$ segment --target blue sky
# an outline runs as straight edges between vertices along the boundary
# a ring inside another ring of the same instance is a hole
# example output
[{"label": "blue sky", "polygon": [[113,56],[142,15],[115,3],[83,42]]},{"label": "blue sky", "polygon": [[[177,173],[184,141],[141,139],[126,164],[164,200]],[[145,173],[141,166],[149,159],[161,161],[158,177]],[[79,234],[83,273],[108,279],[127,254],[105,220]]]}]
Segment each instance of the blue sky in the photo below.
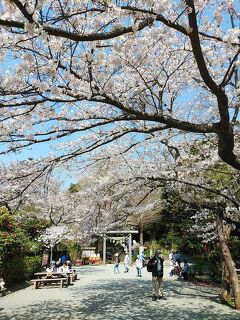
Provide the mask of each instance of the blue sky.
[{"label": "blue sky", "polygon": [[[5,163],[9,163],[14,161],[20,161],[29,158],[38,158],[46,156],[50,153],[52,152],[57,153],[46,143],[42,143],[40,144],[32,145],[30,148],[26,149],[22,152],[12,153],[8,155],[2,156],[0,157],[0,161]],[[8,55],[3,63],[2,62],[1,68],[3,73],[5,72],[7,68],[14,70],[14,68],[18,63],[20,61],[14,58],[10,55]],[[66,170],[61,172],[61,176],[62,174],[64,181],[65,179],[64,187],[67,187],[70,183],[74,182],[73,183],[77,182],[77,180],[74,176],[73,178]],[[239,2],[235,0],[235,4],[240,4],[240,2]],[[224,29],[225,20],[223,23],[223,27]],[[2,149],[1,145],[0,147],[0,151]],[[50,142],[53,144],[54,146],[54,142]]]}]

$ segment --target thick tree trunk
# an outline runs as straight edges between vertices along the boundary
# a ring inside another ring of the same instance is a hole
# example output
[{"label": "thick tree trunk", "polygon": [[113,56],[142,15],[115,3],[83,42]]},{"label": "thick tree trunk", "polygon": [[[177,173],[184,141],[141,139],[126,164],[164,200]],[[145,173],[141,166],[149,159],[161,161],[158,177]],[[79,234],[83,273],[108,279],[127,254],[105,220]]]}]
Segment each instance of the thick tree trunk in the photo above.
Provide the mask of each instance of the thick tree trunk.
[{"label": "thick tree trunk", "polygon": [[222,303],[229,303],[229,302],[231,298],[230,286],[230,282],[229,275],[227,269],[226,264],[223,260],[222,265],[222,275],[221,286],[220,299]]},{"label": "thick tree trunk", "polygon": [[[222,273],[221,286],[220,299],[222,303],[229,303],[231,299],[231,290],[229,275],[227,267],[225,262],[223,260],[222,262]],[[224,238],[226,242],[229,240],[230,234],[230,227],[226,225],[224,225],[223,228],[223,232]]]},{"label": "thick tree trunk", "polygon": [[223,223],[221,219],[218,219],[217,229],[218,233],[220,247],[223,259],[226,265],[226,267],[228,275],[228,280],[233,292],[235,307],[238,310],[240,310],[240,287],[238,281],[238,276],[235,268],[235,264],[233,260],[230,252],[228,246],[224,233]]}]

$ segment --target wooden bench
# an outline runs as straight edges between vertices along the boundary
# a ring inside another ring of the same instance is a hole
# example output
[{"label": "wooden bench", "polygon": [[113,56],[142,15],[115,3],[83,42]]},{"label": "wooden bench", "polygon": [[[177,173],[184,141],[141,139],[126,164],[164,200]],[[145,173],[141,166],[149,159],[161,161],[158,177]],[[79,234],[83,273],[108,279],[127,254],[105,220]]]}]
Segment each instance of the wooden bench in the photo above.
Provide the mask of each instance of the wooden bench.
[{"label": "wooden bench", "polygon": [[66,276],[68,280],[68,284],[73,284],[73,281],[77,280],[77,273],[75,272],[70,272],[72,273],[68,273],[64,274],[65,278]]},{"label": "wooden bench", "polygon": [[60,288],[64,288],[63,287],[65,281],[67,285],[68,283],[68,279],[67,277],[63,277],[61,278],[51,278],[35,279],[31,280],[30,282],[34,284],[34,289],[37,289],[38,288],[40,284],[46,284],[44,283],[48,284],[46,283],[54,284],[58,283],[60,284]]},{"label": "wooden bench", "polygon": [[76,279],[75,275],[73,274],[67,274],[68,282],[68,284],[73,284],[73,281],[77,280]]},{"label": "wooden bench", "polygon": [[56,275],[56,277],[67,277],[68,279],[68,284],[72,284],[73,282],[73,281],[77,280],[77,274],[76,270],[74,270],[70,272],[40,272],[34,273],[34,276],[36,276],[38,280],[39,279],[51,278],[51,276],[54,276],[54,280]]},{"label": "wooden bench", "polygon": [[[68,284],[73,284],[73,281],[77,280],[77,274],[75,270],[74,272],[70,272],[69,274],[69,272],[65,273],[62,273],[64,276],[65,277],[69,278],[68,279]],[[59,274],[61,275],[61,273]]]},{"label": "wooden bench", "polygon": [[71,274],[71,276],[73,280],[73,281],[77,280],[77,273],[75,269]]}]

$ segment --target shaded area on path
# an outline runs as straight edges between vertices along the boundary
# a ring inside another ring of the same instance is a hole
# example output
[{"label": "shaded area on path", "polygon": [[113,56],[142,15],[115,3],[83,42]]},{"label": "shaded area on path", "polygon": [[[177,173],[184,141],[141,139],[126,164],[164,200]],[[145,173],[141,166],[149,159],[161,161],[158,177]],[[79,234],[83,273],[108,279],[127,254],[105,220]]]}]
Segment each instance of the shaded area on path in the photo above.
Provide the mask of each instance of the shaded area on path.
[{"label": "shaded area on path", "polygon": [[[0,320],[24,320],[67,319],[72,320],[83,319],[90,320],[94,319],[109,320],[132,319],[136,320],[149,319],[149,320],[164,319],[203,320],[240,320],[240,313],[226,306],[221,305],[215,288],[200,287],[190,283],[177,280],[166,276],[165,287],[165,293],[167,300],[151,301],[151,281],[150,274],[145,273],[142,279],[136,278],[135,268],[128,274],[113,275],[112,270],[108,267],[89,267],[81,268],[80,275],[80,280],[70,287],[61,289],[55,288],[33,290],[27,287],[25,294],[29,295],[34,294],[34,297],[27,302],[20,303],[15,305],[6,303],[6,307],[0,302],[0,306],[4,308],[0,313]],[[17,294],[23,294],[24,289],[12,295],[12,299],[17,299]]]}]

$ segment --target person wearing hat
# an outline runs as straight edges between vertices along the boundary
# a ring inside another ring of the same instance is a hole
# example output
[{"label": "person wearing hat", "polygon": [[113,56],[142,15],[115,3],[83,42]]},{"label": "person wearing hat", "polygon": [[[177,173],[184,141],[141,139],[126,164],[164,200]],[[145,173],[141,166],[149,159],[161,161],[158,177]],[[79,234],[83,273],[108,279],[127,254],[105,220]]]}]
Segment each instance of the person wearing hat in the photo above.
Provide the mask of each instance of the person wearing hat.
[{"label": "person wearing hat", "polygon": [[153,258],[149,260],[147,269],[152,272],[152,289],[153,293],[152,300],[155,301],[158,299],[161,299],[166,300],[166,298],[163,293],[163,264],[164,260],[160,250],[156,250],[155,254]]}]

